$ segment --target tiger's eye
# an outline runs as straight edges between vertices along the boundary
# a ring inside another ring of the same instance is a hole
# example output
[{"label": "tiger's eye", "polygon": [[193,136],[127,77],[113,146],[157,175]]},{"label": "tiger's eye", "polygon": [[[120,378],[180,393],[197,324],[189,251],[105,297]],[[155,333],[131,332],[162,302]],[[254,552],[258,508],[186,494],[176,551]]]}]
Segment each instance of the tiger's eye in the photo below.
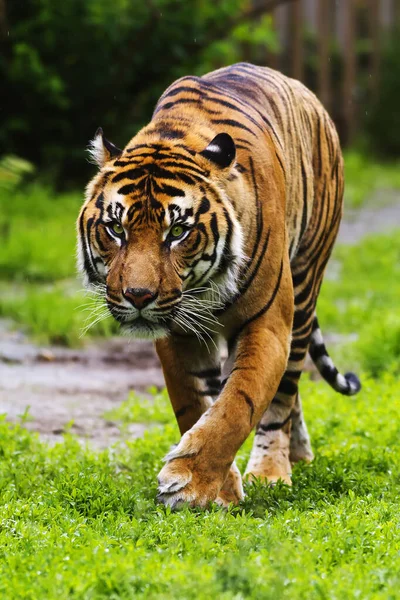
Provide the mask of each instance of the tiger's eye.
[{"label": "tiger's eye", "polygon": [[184,228],[180,225],[176,225],[172,227],[170,231],[172,237],[176,238],[180,237],[183,233],[184,232]]},{"label": "tiger's eye", "polygon": [[123,227],[120,223],[116,222],[114,222],[113,224],[112,222],[111,228],[114,233],[119,236],[122,236],[124,232],[124,228]]}]

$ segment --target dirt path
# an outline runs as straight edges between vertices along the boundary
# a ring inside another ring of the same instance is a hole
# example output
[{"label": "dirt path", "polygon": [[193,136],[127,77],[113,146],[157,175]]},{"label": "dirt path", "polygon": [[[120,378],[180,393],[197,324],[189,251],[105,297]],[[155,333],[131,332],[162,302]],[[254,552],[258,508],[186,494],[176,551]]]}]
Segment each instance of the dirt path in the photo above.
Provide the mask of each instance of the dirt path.
[{"label": "dirt path", "polygon": [[[61,439],[66,427],[73,421],[71,431],[83,439],[89,439],[96,447],[105,447],[116,441],[121,435],[117,424],[104,419],[103,414],[126,399],[130,390],[145,391],[150,385],[163,386],[163,379],[158,360],[151,343],[138,342],[134,343],[124,338],[113,339],[92,344],[81,350],[69,350],[61,348],[43,348],[30,343],[21,333],[10,330],[9,323],[2,321],[0,327],[0,413],[7,413],[9,420],[16,420],[29,408],[29,419],[26,424],[28,428],[39,432],[44,439],[54,442]],[[144,427],[141,423],[130,427],[129,433],[132,437],[142,435]]]},{"label": "dirt path", "polygon": [[[60,440],[65,429],[72,422],[71,431],[99,448],[106,447],[119,439],[121,434],[117,424],[106,420],[103,414],[127,398],[129,390],[143,391],[150,385],[163,386],[163,377],[159,363],[151,343],[132,341],[122,338],[93,343],[82,350],[69,350],[61,348],[45,348],[34,345],[19,332],[14,332],[7,321],[0,321],[0,413],[7,413],[9,420],[16,420],[29,408],[30,420],[25,424],[29,428],[39,432],[44,439],[53,442]],[[365,234],[384,231],[400,225],[400,198],[397,194],[396,201],[379,208],[368,207],[359,211],[347,212],[340,229],[339,243],[357,243]],[[133,424],[128,432],[131,437],[142,435],[145,425]]]},{"label": "dirt path", "polygon": [[374,194],[367,206],[364,207],[360,210],[345,209],[344,218],[341,223],[337,243],[346,244],[357,244],[365,235],[389,231],[394,228],[400,228],[400,196],[399,192],[393,192],[389,193],[386,191],[384,195],[385,203],[382,207],[378,193]]}]

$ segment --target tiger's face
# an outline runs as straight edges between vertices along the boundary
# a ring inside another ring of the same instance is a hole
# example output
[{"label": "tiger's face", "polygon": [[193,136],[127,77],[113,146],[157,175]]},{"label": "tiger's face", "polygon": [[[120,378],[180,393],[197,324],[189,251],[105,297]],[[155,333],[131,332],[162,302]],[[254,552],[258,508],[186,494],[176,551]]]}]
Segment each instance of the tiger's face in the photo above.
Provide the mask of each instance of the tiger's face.
[{"label": "tiger's face", "polygon": [[234,141],[226,134],[219,134],[200,152],[168,140],[144,143],[137,135],[122,153],[106,140],[100,129],[92,144],[92,153],[102,169],[87,187],[87,198],[78,220],[78,263],[88,285],[102,295],[112,316],[121,324],[123,330],[137,337],[157,338],[165,336],[175,327],[200,333],[210,329],[212,309],[236,292],[238,271],[243,261],[241,228],[225,189],[225,183],[233,167],[235,152]]}]

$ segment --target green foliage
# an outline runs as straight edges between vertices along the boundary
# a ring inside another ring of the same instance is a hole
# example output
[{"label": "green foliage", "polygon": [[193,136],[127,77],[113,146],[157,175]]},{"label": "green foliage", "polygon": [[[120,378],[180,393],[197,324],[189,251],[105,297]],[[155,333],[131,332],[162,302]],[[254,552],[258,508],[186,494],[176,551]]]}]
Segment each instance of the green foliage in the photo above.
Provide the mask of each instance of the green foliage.
[{"label": "green foliage", "polygon": [[[183,509],[176,513],[155,504],[156,476],[162,465],[162,457],[179,436],[176,426],[168,425],[152,430],[141,439],[107,452],[97,453],[81,446],[68,434],[63,443],[50,447],[40,443],[35,435],[18,426],[0,423],[0,488],[2,499],[0,510],[0,594],[5,598],[51,598],[84,600],[150,598],[206,599],[211,598],[321,599],[339,600],[356,597],[377,600],[396,599],[400,582],[398,549],[400,544],[398,502],[400,487],[400,459],[397,451],[399,399],[397,379],[387,375],[379,382],[365,380],[362,393],[353,399],[339,397],[323,383],[303,382],[302,395],[316,455],[314,464],[295,466],[292,489],[279,485],[272,489],[258,483],[246,486],[247,497],[242,505],[227,512],[215,507],[206,511]],[[251,447],[248,441],[241,451],[239,461],[242,469]]]},{"label": "green foliage", "polygon": [[370,112],[365,118],[366,124],[366,128],[371,148],[375,152],[385,156],[398,157],[400,154],[400,113],[398,107],[398,99],[400,95],[400,30],[398,29],[386,44],[386,48],[381,58],[381,63],[379,89],[377,99]]},{"label": "green foliage", "polygon": [[76,241],[75,224],[83,197],[76,193],[55,194],[54,190],[35,183],[10,192],[6,189],[0,189],[0,240],[1,244],[0,263],[0,278],[16,281],[47,282],[75,275],[75,247]]},{"label": "green foliage", "polygon": [[[39,342],[70,346],[79,346],[83,341],[83,337],[89,324],[97,319],[98,313],[93,300],[88,299],[83,291],[77,291],[76,286],[65,280],[50,287],[27,284],[23,287],[17,286],[5,293],[0,287],[0,316],[10,317],[17,323],[24,326],[32,337]],[[109,316],[90,327],[90,335],[109,336],[116,333],[118,328],[117,323]]]},{"label": "green foliage", "polygon": [[238,26],[234,27],[228,36],[212,43],[204,50],[199,64],[196,69],[196,73],[200,75],[211,70],[245,60],[256,63],[263,64],[265,61],[266,48],[275,53],[278,49],[278,40],[277,35],[273,27],[272,19],[270,15],[264,15],[257,23],[242,21]]},{"label": "green foliage", "polygon": [[381,162],[365,153],[354,150],[349,150],[344,153],[345,167],[345,203],[347,207],[358,208],[377,191],[383,192],[388,189],[400,189],[400,161]]},{"label": "green foliage", "polygon": [[379,315],[376,313],[373,319],[365,323],[359,334],[359,338],[355,345],[355,349],[362,362],[363,368],[377,378],[385,371],[390,370],[398,374],[400,373],[400,311],[397,305],[393,305],[391,309],[384,311]]},{"label": "green foliage", "polygon": [[149,120],[156,101],[163,90],[177,77],[217,66],[229,56],[240,57],[239,46],[247,43],[249,59],[257,60],[260,43],[265,38],[265,45],[276,43],[269,19],[254,27],[241,22],[235,27],[236,22],[247,6],[247,0],[197,0],[193,2],[178,0],[155,0],[148,2],[93,0],[69,0],[59,3],[52,0],[26,0],[22,3],[7,3],[10,36],[3,42],[4,52],[0,54],[0,77],[5,95],[3,103],[9,109],[0,113],[0,152],[14,153],[27,158],[58,177],[58,183],[65,187],[78,175],[88,177],[83,150],[100,123],[108,136],[119,145],[125,145],[138,129]]},{"label": "green foliage", "polygon": [[35,170],[33,165],[27,161],[17,157],[8,155],[0,159],[0,189],[11,191],[15,189],[23,180],[27,176],[33,174]]}]

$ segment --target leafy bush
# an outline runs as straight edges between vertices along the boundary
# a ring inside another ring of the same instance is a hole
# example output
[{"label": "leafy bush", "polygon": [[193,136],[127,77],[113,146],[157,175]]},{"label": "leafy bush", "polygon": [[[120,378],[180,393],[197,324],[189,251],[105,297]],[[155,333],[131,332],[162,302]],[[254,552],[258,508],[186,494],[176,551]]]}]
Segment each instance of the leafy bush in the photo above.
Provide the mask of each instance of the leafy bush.
[{"label": "leafy bush", "polygon": [[3,42],[4,52],[0,54],[0,77],[5,98],[3,103],[8,109],[0,111],[0,153],[17,153],[58,176],[59,183],[66,187],[78,175],[87,174],[83,150],[99,125],[103,127],[108,137],[123,146],[149,118],[158,96],[176,78],[185,74],[198,73],[230,60],[236,60],[242,55],[238,46],[246,44],[249,60],[257,60],[260,43],[265,37],[265,44],[276,44],[270,19],[264,19],[255,27],[237,21],[247,5],[246,0],[200,0],[193,2],[178,0],[154,0],[150,2],[137,2],[133,0],[66,0],[60,3],[49,0],[27,0],[8,3],[8,17],[10,36]]},{"label": "leafy bush", "polygon": [[12,289],[5,294],[0,286],[0,316],[10,317],[17,323],[25,327],[36,342],[78,347],[83,341],[84,333],[88,330],[91,335],[100,336],[109,336],[118,332],[118,326],[115,320],[102,308],[100,303],[88,298],[83,292],[78,292],[76,286],[69,283],[61,282],[49,288],[45,286],[29,285]]},{"label": "leafy bush", "polygon": [[14,190],[27,176],[32,175],[35,171],[34,166],[26,160],[13,156],[6,155],[0,161],[0,189],[10,191]]},{"label": "leafy bush", "polygon": [[363,368],[375,377],[379,377],[386,371],[392,371],[398,374],[400,373],[400,311],[395,307],[391,310],[386,310],[377,318],[373,319],[362,328],[359,338],[355,346],[358,354],[361,357]]}]

